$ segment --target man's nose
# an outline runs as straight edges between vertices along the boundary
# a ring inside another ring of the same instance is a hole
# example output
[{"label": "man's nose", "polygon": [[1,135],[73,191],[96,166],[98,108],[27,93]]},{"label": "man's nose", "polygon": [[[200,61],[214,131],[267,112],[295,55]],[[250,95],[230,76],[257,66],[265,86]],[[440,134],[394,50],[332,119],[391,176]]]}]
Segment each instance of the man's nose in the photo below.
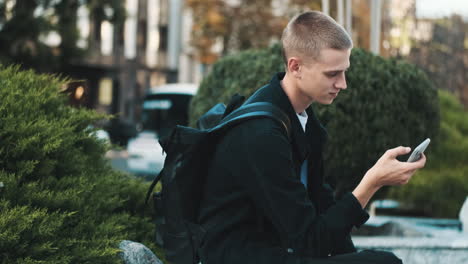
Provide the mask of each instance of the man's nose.
[{"label": "man's nose", "polygon": [[339,89],[346,89],[347,87],[346,79],[344,71],[340,76],[336,83],[335,82],[335,87]]}]

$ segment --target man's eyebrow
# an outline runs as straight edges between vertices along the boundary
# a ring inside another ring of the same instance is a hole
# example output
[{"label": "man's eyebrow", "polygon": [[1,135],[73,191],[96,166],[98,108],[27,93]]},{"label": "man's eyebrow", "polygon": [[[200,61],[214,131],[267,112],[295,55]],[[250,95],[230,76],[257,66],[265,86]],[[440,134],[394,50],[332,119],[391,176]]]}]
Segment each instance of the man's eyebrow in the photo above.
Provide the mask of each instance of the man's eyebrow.
[{"label": "man's eyebrow", "polygon": [[345,69],[333,70],[329,70],[323,72],[325,73],[335,73],[344,72],[348,70],[349,68],[349,67]]},{"label": "man's eyebrow", "polygon": [[346,71],[350,68],[348,67],[344,68],[346,69],[335,69],[327,70],[324,72],[339,72]]}]

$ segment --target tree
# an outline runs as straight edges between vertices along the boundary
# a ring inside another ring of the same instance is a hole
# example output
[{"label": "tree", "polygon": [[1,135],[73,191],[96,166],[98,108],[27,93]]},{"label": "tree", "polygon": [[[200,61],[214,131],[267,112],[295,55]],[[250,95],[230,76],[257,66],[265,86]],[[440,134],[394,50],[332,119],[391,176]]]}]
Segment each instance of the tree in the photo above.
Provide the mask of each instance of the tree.
[{"label": "tree", "polygon": [[[63,71],[73,59],[79,58],[85,51],[76,46],[80,35],[77,26],[77,12],[79,7],[84,6],[88,7],[94,22],[98,24],[104,20],[108,20],[114,23],[122,23],[125,15],[123,1],[115,0],[59,0],[55,1],[47,0],[16,1],[11,0],[0,0],[0,62],[4,64],[20,64],[26,68],[33,68],[42,72],[52,72]],[[59,43],[51,44],[45,43],[50,34],[54,34]]]},{"label": "tree", "polygon": [[[300,10],[311,9],[320,10],[320,0],[307,1],[303,0],[293,0],[284,2],[268,0],[251,1],[247,0],[188,0],[187,5],[193,12],[194,21],[192,33],[192,44],[198,52],[199,58],[202,63],[211,64],[215,62],[219,57],[233,52],[250,48],[264,48],[268,46],[272,40],[277,40],[281,37],[282,31],[286,25],[290,16],[296,13]],[[281,6],[275,6],[274,3],[281,3]]]},{"label": "tree", "polygon": [[[195,48],[201,62],[205,64],[212,64],[219,58],[228,54],[251,48],[267,48],[271,43],[280,40],[282,31],[292,16],[302,11],[309,10],[322,10],[322,0],[285,0],[281,1],[265,0],[258,1],[238,0],[187,0],[187,6],[193,13],[194,21],[192,33],[192,44]],[[347,2],[353,5],[352,25],[354,46],[368,49],[370,45],[369,35],[370,31],[370,9],[368,0],[355,0]],[[330,16],[337,18],[337,1],[330,1]]]},{"label": "tree", "polygon": [[453,17],[430,21],[419,21],[420,24],[430,25],[432,29],[430,33],[431,37],[427,39],[419,40],[414,39],[412,48],[408,59],[419,66],[427,72],[433,82],[440,88],[451,92],[459,97],[464,105],[468,108],[468,74],[467,76],[468,59],[467,46],[466,41],[468,29],[468,23],[464,22],[462,17],[454,14]]}]

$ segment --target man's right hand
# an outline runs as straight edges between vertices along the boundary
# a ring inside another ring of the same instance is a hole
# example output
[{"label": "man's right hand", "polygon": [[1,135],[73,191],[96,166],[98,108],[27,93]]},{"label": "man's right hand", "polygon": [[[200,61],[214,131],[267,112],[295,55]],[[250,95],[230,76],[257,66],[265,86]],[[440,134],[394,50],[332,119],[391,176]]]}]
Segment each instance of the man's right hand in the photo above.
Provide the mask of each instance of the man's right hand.
[{"label": "man's right hand", "polygon": [[426,160],[424,153],[419,160],[415,162],[403,162],[396,160],[397,156],[408,154],[412,150],[408,147],[401,147],[401,146],[386,151],[371,169],[367,171],[360,183],[353,192],[353,193],[360,203],[363,208],[365,207],[370,199],[380,187],[391,185],[403,185],[409,182],[409,181],[416,170],[424,167]]},{"label": "man's right hand", "polygon": [[366,174],[363,179],[363,181],[366,180],[370,181],[373,185],[379,188],[383,186],[394,185],[403,185],[409,182],[409,181],[416,170],[424,167],[426,160],[426,156],[422,155],[419,161],[413,162],[403,162],[396,160],[397,156],[404,155],[410,153],[411,148],[407,147],[398,147],[396,148],[387,150],[377,162]]}]

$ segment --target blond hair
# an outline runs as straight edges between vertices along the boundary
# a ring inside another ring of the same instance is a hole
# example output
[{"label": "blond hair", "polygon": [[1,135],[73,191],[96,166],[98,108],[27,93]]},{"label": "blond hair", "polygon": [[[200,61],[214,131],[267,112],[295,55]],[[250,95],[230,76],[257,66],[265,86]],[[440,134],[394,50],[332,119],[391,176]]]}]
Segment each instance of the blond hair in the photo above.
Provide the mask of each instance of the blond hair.
[{"label": "blond hair", "polygon": [[303,58],[310,58],[316,60],[320,55],[320,51],[327,48],[343,50],[352,48],[353,44],[351,39],[345,29],[330,17],[318,11],[308,11],[293,17],[284,30],[281,38],[283,53],[283,58],[286,65],[288,58],[295,56]]}]

